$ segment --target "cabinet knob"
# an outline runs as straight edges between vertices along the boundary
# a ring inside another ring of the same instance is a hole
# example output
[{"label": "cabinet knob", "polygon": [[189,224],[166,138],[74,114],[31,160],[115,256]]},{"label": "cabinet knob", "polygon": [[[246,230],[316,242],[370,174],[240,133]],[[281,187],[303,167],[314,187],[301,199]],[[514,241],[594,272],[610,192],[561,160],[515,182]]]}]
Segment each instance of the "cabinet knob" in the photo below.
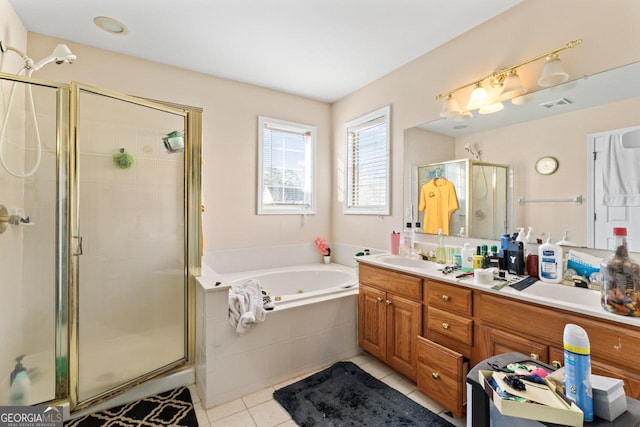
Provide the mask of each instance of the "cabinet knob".
[{"label": "cabinet knob", "polygon": [[445,302],[449,301],[449,296],[447,295],[442,295],[441,299],[443,299],[441,300]]},{"label": "cabinet knob", "polygon": [[383,301],[384,299],[382,297],[378,297],[377,299],[378,303],[384,302]]},{"label": "cabinet knob", "polygon": [[539,360],[539,355],[534,353],[531,353],[530,356],[531,359],[535,360]]},{"label": "cabinet knob", "polygon": [[443,321],[442,326],[442,328],[446,330],[447,329],[449,329],[449,325],[448,323],[444,323]]},{"label": "cabinet knob", "polygon": [[558,369],[562,367],[562,363],[561,361],[554,360],[551,364],[554,368]]},{"label": "cabinet knob", "polygon": [[386,300],[386,304],[389,305],[393,304],[392,303],[392,301],[390,300]]},{"label": "cabinet knob", "polygon": [[439,379],[439,374],[437,372],[433,372],[432,374],[432,378],[435,380]]}]

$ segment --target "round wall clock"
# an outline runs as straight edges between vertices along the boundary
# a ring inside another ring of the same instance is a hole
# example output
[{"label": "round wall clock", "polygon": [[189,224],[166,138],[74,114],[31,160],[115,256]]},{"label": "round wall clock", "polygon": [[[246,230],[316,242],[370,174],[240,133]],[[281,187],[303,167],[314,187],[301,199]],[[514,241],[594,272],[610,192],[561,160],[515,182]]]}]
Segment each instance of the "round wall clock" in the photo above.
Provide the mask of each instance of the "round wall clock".
[{"label": "round wall clock", "polygon": [[545,156],[536,161],[535,166],[536,171],[540,174],[544,175],[548,175],[552,174],[556,172],[559,164],[557,158],[550,156]]}]

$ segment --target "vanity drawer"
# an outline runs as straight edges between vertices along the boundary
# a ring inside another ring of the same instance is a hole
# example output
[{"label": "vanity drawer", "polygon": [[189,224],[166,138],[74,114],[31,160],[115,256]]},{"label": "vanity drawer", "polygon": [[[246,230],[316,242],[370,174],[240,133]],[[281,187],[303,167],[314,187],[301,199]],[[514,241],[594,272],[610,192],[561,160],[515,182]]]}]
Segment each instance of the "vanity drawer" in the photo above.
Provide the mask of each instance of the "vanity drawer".
[{"label": "vanity drawer", "polygon": [[459,416],[464,414],[463,408],[466,396],[465,389],[466,370],[469,368],[462,355],[422,337],[418,337],[418,366],[417,389]]},{"label": "vanity drawer", "polygon": [[427,297],[426,302],[430,307],[437,307],[449,311],[454,311],[463,314],[472,315],[472,290],[467,288],[431,281],[425,281]]},{"label": "vanity drawer", "polygon": [[416,300],[423,300],[423,294],[422,278],[402,273],[375,267],[361,263],[359,265],[359,282],[365,285],[369,285],[388,292]]},{"label": "vanity drawer", "polygon": [[427,317],[428,315],[427,326],[428,330],[448,337],[467,345],[472,345],[473,337],[473,320],[462,317],[433,307],[429,307]]}]

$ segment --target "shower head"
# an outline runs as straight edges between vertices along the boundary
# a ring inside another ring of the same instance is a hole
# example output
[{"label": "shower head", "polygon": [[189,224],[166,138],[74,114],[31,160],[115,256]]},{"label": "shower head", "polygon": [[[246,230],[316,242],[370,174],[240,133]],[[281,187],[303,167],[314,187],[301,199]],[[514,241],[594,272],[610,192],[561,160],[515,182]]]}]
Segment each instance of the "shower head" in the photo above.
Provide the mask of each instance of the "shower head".
[{"label": "shower head", "polygon": [[470,143],[467,143],[464,147],[464,149],[472,155],[476,160],[480,160],[480,159],[482,152],[480,149],[472,147]]},{"label": "shower head", "polygon": [[34,64],[34,70],[38,70],[51,63],[54,62],[57,64],[68,63],[74,62],[77,58],[64,43],[57,45],[52,54],[46,57]]}]

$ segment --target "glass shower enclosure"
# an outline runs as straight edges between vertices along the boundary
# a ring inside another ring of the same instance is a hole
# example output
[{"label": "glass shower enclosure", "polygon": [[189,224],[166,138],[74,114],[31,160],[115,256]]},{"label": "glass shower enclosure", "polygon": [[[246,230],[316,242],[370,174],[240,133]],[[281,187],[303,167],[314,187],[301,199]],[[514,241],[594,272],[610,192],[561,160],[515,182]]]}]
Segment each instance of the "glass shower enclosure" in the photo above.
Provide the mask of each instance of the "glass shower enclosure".
[{"label": "glass shower enclosure", "polygon": [[[200,110],[141,99],[78,83],[55,84],[0,74],[0,88],[3,98],[0,122],[7,124],[0,146],[0,236],[0,285],[3,297],[0,301],[0,370],[0,405],[69,401],[72,410],[83,408],[144,381],[189,364],[193,350],[193,276],[199,272],[200,222],[199,218]],[[12,394],[11,373],[17,366],[26,368],[31,384],[29,396],[19,403]],[[14,90],[16,95],[10,106],[5,95]],[[166,145],[168,136],[173,137],[171,148]]]}]

